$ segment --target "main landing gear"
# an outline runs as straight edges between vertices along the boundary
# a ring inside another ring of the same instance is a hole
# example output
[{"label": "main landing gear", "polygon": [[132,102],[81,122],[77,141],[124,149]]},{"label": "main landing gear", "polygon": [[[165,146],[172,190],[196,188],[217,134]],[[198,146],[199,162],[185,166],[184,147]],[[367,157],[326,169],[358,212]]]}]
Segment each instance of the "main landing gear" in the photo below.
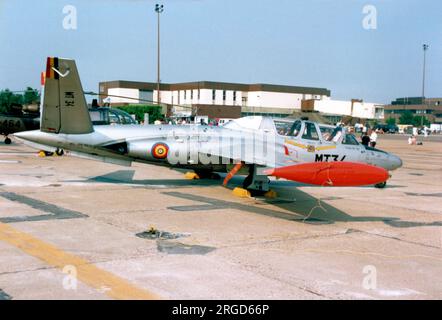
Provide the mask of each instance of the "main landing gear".
[{"label": "main landing gear", "polygon": [[[235,188],[233,192],[237,195],[241,197],[250,196],[261,196],[266,194],[270,191],[269,184],[269,180],[267,175],[263,175],[258,172],[259,168],[255,165],[249,165],[249,173],[243,182],[243,188]],[[231,178],[242,169],[243,163],[237,163],[228,173],[222,185],[226,186]]]},{"label": "main landing gear", "polygon": [[38,154],[41,157],[47,157],[56,155],[57,156],[63,156],[64,154],[64,150],[59,148],[58,147],[55,151],[55,152],[41,150]]},{"label": "main landing gear", "polygon": [[248,176],[244,179],[243,184],[243,188],[246,189],[251,192],[252,195],[263,195],[269,191],[270,189],[269,184],[270,180],[268,179],[267,175],[263,175],[259,174],[257,165],[250,165],[249,168],[249,172]]},{"label": "main landing gear", "polygon": [[[237,187],[233,189],[233,194],[239,197],[261,196],[265,196],[269,198],[276,198],[276,193],[270,190],[268,175],[260,174],[260,168],[255,165],[248,165],[248,173],[247,177],[243,181],[242,187]],[[215,173],[211,170],[203,169],[194,169],[194,173],[190,172],[186,173],[186,179],[219,179],[219,175]],[[234,165],[227,174],[223,182],[223,186],[227,186],[228,182],[241,170],[242,170],[245,165],[243,162],[241,162]]]}]

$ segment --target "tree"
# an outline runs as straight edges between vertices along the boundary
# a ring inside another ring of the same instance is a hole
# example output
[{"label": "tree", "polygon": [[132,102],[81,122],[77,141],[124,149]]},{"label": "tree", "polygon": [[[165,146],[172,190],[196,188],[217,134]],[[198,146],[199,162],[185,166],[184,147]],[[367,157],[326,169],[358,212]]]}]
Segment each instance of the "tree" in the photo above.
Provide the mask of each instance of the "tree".
[{"label": "tree", "polygon": [[427,125],[427,127],[430,123],[430,122],[424,114],[415,116],[411,111],[405,111],[401,116],[399,120],[401,125],[402,124],[412,125],[415,127],[419,127],[422,125]]},{"label": "tree", "polygon": [[392,118],[388,118],[386,121],[386,124],[391,125],[395,125],[396,123],[396,118],[390,117]]},{"label": "tree", "polygon": [[38,104],[40,100],[40,96],[39,91],[30,87],[27,87],[23,94],[14,93],[8,89],[2,90],[0,92],[0,113],[6,113],[17,112],[17,107],[14,111],[13,108],[14,106],[19,105],[36,103]]},{"label": "tree", "polygon": [[38,104],[40,100],[40,96],[39,91],[30,87],[27,87],[23,95],[23,103],[26,104],[31,104],[36,103]]},{"label": "tree", "polygon": [[420,127],[422,125],[426,125],[426,126],[430,124],[430,121],[423,115],[419,115],[421,116],[415,116],[414,115],[412,123],[414,127]]},{"label": "tree", "polygon": [[4,90],[0,91],[0,113],[7,113],[11,112],[12,108],[12,106],[18,104],[22,104],[23,102],[23,96],[19,94],[16,94],[7,89]]},{"label": "tree", "polygon": [[414,117],[412,112],[407,110],[400,116],[399,120],[400,124],[408,125],[413,124]]},{"label": "tree", "polygon": [[115,107],[122,110],[130,114],[134,114],[136,117],[137,121],[144,121],[144,114],[147,113],[149,114],[149,122],[152,123],[156,120],[162,118],[161,109],[162,108],[156,105],[126,105],[128,106],[125,106]]}]

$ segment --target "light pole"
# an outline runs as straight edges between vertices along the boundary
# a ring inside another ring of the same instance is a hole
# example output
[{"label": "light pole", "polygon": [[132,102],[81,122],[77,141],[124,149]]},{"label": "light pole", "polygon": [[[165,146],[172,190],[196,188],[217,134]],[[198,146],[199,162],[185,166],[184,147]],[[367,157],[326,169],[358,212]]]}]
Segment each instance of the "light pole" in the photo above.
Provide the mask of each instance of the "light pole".
[{"label": "light pole", "polygon": [[160,15],[164,10],[164,6],[162,5],[156,4],[155,7],[155,11],[157,14],[158,19],[157,20],[157,103],[159,106],[161,101],[160,96]]},{"label": "light pole", "polygon": [[426,51],[429,49],[429,45],[427,44],[423,44],[423,51],[424,55],[423,66],[423,75],[422,92],[422,97],[424,100],[425,96],[425,85],[426,67]]},{"label": "light pole", "polygon": [[[423,71],[422,90],[422,105],[425,105],[425,85],[426,67],[426,52],[429,48],[429,45],[427,44],[423,44]],[[422,112],[421,122],[421,126],[423,126],[423,120],[424,116]],[[424,112],[424,110],[421,111]]]}]

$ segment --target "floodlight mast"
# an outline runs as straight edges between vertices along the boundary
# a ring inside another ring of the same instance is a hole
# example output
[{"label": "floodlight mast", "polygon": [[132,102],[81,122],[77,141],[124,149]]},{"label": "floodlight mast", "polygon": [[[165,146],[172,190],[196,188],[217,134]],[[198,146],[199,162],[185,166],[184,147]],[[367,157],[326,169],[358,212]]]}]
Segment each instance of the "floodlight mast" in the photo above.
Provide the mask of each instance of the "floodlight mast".
[{"label": "floodlight mast", "polygon": [[164,10],[164,5],[156,4],[155,7],[155,11],[157,14],[157,103],[159,106],[161,102],[160,83],[160,33],[160,15]]}]

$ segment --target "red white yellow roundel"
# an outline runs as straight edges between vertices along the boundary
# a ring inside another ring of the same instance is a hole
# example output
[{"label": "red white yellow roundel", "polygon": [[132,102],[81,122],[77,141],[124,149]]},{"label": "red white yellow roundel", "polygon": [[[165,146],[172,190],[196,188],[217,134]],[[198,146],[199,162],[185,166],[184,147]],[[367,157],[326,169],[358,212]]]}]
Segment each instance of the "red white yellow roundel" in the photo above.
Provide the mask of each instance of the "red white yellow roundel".
[{"label": "red white yellow roundel", "polygon": [[157,143],[152,147],[151,152],[153,157],[157,159],[163,159],[167,158],[167,156],[169,148],[167,145],[168,144],[161,143]]}]

